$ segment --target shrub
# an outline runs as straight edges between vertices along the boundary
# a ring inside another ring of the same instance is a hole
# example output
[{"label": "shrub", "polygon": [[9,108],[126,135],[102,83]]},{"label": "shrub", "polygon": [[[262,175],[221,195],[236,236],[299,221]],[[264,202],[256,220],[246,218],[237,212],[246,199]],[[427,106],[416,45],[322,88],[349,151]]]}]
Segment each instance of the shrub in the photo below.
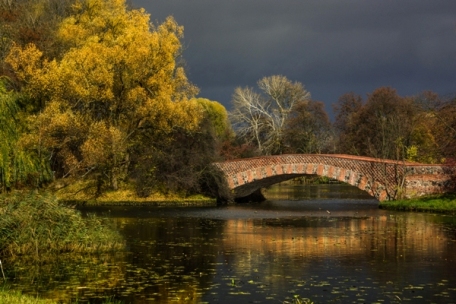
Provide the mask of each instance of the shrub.
[{"label": "shrub", "polygon": [[62,205],[53,197],[49,195],[29,194],[20,194],[16,195],[0,197],[0,257],[12,257],[25,255],[39,258],[46,254],[55,254],[65,252],[92,252],[105,251],[122,248],[123,244],[122,239],[119,233],[107,226],[102,219],[92,216],[85,218],[81,216],[80,212],[71,207]]}]

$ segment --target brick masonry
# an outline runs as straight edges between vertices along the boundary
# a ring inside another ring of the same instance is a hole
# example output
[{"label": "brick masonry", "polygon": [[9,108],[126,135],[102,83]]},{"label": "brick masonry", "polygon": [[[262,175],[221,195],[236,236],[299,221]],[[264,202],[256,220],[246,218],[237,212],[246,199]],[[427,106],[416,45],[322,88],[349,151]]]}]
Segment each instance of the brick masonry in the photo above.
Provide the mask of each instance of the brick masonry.
[{"label": "brick masonry", "polygon": [[429,194],[442,193],[454,190],[454,177],[456,173],[456,168],[442,165],[429,165],[346,155],[326,154],[291,154],[287,155],[266,156],[254,158],[234,160],[224,162],[214,163],[226,176],[229,187],[233,190],[235,197],[244,197],[261,188],[296,177],[309,174],[314,174],[338,180],[360,188],[381,201],[386,200],[393,200],[401,195],[407,197],[416,197]]}]

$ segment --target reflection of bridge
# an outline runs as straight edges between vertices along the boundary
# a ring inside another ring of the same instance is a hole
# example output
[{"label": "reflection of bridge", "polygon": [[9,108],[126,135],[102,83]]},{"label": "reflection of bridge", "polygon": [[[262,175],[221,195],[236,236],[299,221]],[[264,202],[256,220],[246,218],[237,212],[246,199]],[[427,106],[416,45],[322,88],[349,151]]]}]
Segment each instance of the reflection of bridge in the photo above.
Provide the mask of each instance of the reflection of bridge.
[{"label": "reflection of bridge", "polygon": [[344,182],[357,187],[375,197],[380,201],[396,199],[400,193],[408,197],[416,197],[428,194],[442,193],[450,191],[454,185],[452,178],[456,172],[455,168],[442,165],[433,165],[396,161],[346,155],[293,154],[289,155],[266,156],[215,163],[216,166],[224,172],[229,186],[236,198],[246,197],[267,186],[299,176],[311,174],[326,177]]}]

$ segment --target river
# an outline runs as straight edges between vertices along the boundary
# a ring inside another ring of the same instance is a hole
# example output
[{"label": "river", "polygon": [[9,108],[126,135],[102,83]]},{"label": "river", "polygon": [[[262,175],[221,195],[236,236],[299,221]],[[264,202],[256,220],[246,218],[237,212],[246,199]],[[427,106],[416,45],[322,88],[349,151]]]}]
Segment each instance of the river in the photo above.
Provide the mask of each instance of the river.
[{"label": "river", "polygon": [[94,213],[105,216],[126,237],[127,251],[93,256],[59,257],[56,261],[34,267],[16,268],[12,286],[25,292],[64,301],[77,300],[81,303],[101,303],[101,299],[108,297],[121,300],[126,303],[291,303],[294,297],[308,298],[317,303],[456,303],[456,217],[445,215],[386,211],[378,208],[378,202],[357,189],[346,185],[299,185],[288,184],[274,186],[264,192],[268,200],[264,203],[215,207],[183,207],[179,208],[147,207],[112,207],[84,209],[84,213]]}]

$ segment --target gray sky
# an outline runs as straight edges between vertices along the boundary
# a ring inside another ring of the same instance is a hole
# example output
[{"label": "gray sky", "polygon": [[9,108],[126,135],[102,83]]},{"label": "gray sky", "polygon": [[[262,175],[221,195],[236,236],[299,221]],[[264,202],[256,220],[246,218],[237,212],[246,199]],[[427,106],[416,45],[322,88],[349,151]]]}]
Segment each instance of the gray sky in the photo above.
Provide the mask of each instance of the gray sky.
[{"label": "gray sky", "polygon": [[144,7],[154,23],[162,23],[167,16],[172,15],[180,25],[184,26],[184,58],[189,79],[200,88],[200,96],[220,102],[230,109],[232,95],[236,87],[256,86],[256,82],[263,77],[281,74],[292,80],[301,82],[312,95],[312,99],[325,102],[327,112],[332,112],[331,106],[343,93],[354,92],[363,96],[382,86],[394,87],[401,96],[414,95],[426,90],[431,90],[445,96],[456,93],[456,0],[224,0],[131,0],[135,8]]}]

